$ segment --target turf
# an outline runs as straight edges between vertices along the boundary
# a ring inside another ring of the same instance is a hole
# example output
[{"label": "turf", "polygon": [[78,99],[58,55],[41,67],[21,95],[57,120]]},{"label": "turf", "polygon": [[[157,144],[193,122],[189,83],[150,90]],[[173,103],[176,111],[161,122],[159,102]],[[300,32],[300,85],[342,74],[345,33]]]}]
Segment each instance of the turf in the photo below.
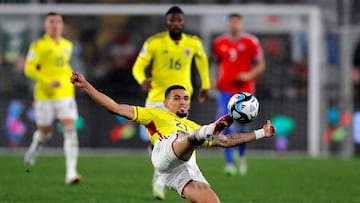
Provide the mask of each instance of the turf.
[{"label": "turf", "polygon": [[[75,202],[94,203],[125,203],[160,202],[151,198],[151,189],[152,167],[148,156],[144,155],[112,156],[88,156],[82,155],[79,160],[79,170],[84,178],[80,185],[72,186],[64,186],[64,158],[60,156],[41,156],[37,164],[30,173],[26,173],[23,164],[23,157],[19,155],[0,155],[0,203],[7,203],[34,203],[59,203],[71,203]],[[222,156],[218,155],[212,156],[203,156],[199,153],[198,162],[204,174],[222,201],[228,203],[291,203],[321,203],[342,202],[351,203],[360,202],[360,159],[314,159],[298,157],[248,157],[249,171],[246,176],[237,176],[233,177],[225,176],[222,172],[224,162]],[[168,190],[165,201],[173,203],[186,202],[173,191]]]}]

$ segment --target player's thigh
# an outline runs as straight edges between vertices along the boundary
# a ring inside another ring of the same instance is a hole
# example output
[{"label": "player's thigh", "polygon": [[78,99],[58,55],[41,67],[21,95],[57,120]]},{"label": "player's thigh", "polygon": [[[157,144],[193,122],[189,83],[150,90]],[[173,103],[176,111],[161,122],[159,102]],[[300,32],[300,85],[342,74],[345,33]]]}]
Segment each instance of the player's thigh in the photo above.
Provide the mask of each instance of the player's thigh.
[{"label": "player's thigh", "polygon": [[175,154],[172,147],[172,144],[177,137],[178,136],[176,132],[175,133],[171,135],[165,139],[161,139],[156,142],[153,149],[151,157],[152,162],[155,169],[161,172],[168,172],[180,165],[186,162],[187,161],[180,160]]},{"label": "player's thigh", "polygon": [[56,101],[55,103],[56,115],[55,115],[57,119],[59,119],[62,123],[64,122],[69,123],[69,121],[71,125],[71,121],[75,121],[78,117],[78,111],[77,104],[74,98],[64,98],[66,99],[61,99]]},{"label": "player's thigh", "polygon": [[51,126],[52,124],[55,119],[55,115],[56,111],[54,106],[54,102],[50,100],[41,100],[39,101],[35,101],[34,103],[34,107],[35,121],[38,128],[45,130],[52,127]]},{"label": "player's thigh", "polygon": [[220,201],[218,197],[215,192],[211,189],[209,185],[199,181],[193,180],[186,185],[183,190],[182,196],[191,202],[198,202],[215,203],[219,203]]},{"label": "player's thigh", "polygon": [[209,184],[201,172],[196,163],[195,155],[193,155],[190,160],[172,169],[166,173],[164,173],[164,179],[167,185],[172,189],[178,192],[179,195],[183,196],[183,192],[186,187],[189,183],[193,181],[200,182],[204,184],[209,186]]}]

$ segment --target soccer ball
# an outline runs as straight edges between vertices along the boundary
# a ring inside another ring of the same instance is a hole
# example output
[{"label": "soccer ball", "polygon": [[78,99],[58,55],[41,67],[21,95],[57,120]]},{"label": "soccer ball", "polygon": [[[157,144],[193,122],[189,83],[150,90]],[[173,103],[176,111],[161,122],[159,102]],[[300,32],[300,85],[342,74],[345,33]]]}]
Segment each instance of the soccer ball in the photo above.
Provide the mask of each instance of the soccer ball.
[{"label": "soccer ball", "polygon": [[257,117],[259,109],[259,103],[257,99],[253,94],[246,92],[242,92],[240,93],[234,94],[230,99],[228,103],[227,110],[228,108],[228,114],[236,121],[240,123],[248,123],[252,121]]}]

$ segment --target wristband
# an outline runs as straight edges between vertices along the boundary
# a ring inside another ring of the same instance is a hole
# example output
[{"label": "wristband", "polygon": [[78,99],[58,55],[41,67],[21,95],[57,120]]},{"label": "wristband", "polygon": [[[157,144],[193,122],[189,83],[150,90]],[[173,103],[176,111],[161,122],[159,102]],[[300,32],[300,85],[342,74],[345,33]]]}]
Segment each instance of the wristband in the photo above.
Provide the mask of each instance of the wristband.
[{"label": "wristband", "polygon": [[254,131],[256,138],[256,140],[260,139],[266,136],[265,135],[264,129],[259,129]]}]

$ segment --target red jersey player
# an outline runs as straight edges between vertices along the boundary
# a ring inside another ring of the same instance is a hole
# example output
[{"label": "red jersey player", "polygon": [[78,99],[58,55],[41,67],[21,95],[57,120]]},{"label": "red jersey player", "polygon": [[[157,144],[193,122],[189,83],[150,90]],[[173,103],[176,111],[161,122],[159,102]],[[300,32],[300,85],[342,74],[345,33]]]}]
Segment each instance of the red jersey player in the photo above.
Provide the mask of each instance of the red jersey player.
[{"label": "red jersey player", "polygon": [[[213,68],[213,82],[219,92],[218,99],[218,110],[217,115],[223,115],[227,113],[227,105],[228,101],[233,94],[241,92],[247,92],[254,93],[255,89],[255,78],[265,70],[265,62],[263,56],[263,51],[256,36],[243,32],[243,24],[241,15],[235,13],[227,15],[227,26],[228,32],[216,38],[213,44],[213,55],[215,68]],[[236,175],[238,171],[234,164],[234,159],[233,148],[226,148],[225,151],[226,164],[224,172],[229,175]],[[243,175],[247,173],[247,166],[245,156],[246,145],[241,145],[239,148],[239,173]],[[236,131],[247,131],[245,126],[239,126],[233,125],[226,134],[235,132]]]}]

